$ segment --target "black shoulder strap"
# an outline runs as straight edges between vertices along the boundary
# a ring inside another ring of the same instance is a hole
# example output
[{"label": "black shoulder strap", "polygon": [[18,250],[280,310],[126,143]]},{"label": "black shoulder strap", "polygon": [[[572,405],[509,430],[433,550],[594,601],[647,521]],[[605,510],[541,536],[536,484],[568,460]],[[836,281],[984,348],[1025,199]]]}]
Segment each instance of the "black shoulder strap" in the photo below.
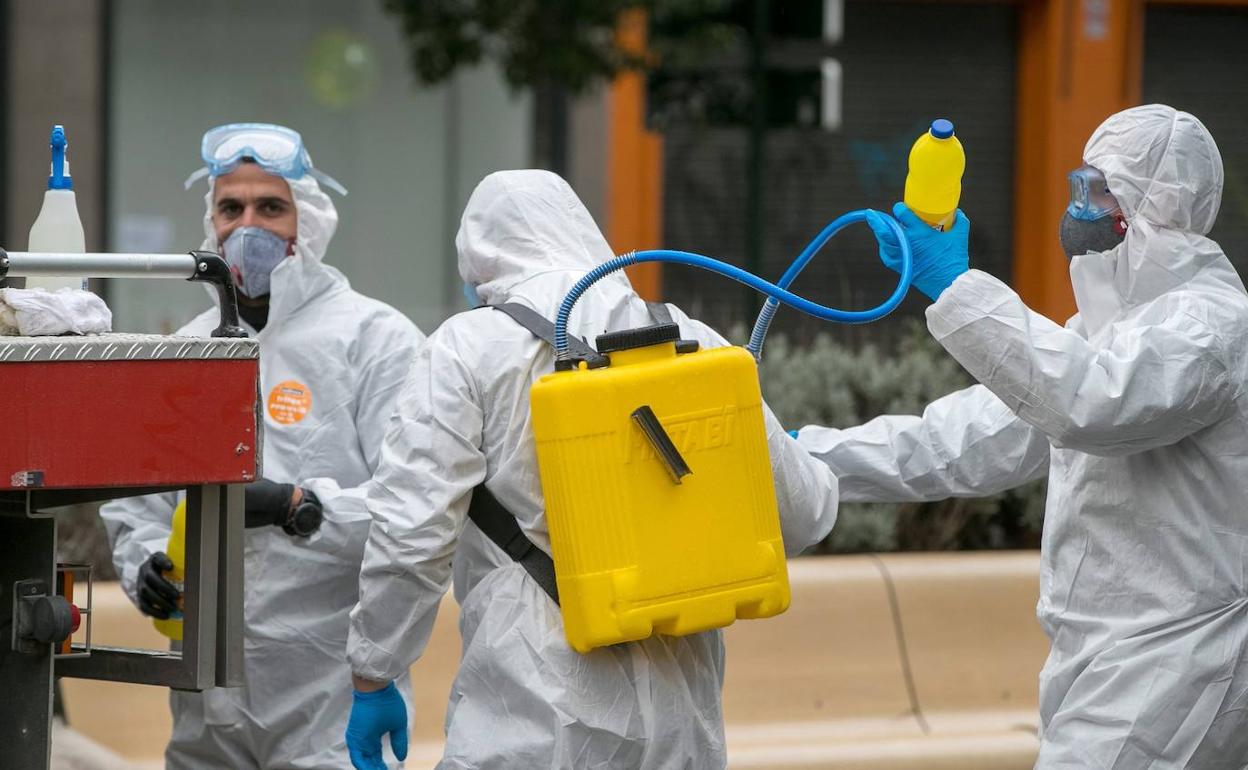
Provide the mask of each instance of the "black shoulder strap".
[{"label": "black shoulder strap", "polygon": [[[647,302],[647,307],[653,322],[657,325],[673,324],[678,325],[672,315],[667,304],[659,302]],[[695,352],[700,348],[697,339],[679,339],[676,344],[677,353],[682,354]]]},{"label": "black shoulder strap", "polygon": [[656,325],[672,324],[675,323],[668,307],[665,303],[648,301],[646,304],[652,319]]},{"label": "black shoulder strap", "polygon": [[[502,305],[489,306],[504,313],[535,336],[554,348],[554,324],[544,317],[526,306],[515,303],[507,303]],[[590,364],[591,369],[608,364],[606,357],[596,351],[583,340],[574,335],[568,334],[569,349],[574,355]],[[645,302],[654,325],[675,324],[667,304],[659,302]]]},{"label": "black shoulder strap", "polygon": [[[529,308],[516,303],[508,303],[503,305],[489,306],[504,313],[535,336],[554,348],[554,324],[541,315]],[[608,359],[575,335],[568,334],[569,351],[577,358],[586,361],[590,368],[599,368],[608,364]]]},{"label": "black shoulder strap", "polygon": [[559,600],[554,564],[550,556],[532,543],[524,534],[515,518],[482,483],[473,490],[468,515],[472,522],[494,543],[516,562],[520,564],[558,606]]},{"label": "black shoulder strap", "polygon": [[[559,598],[554,563],[550,556],[536,546],[525,536],[513,514],[500,503],[485,485],[481,484],[473,490],[468,513],[470,519],[489,539],[515,561],[520,564],[558,606]],[[535,336],[554,347],[554,325],[538,313],[520,304],[509,303],[492,307],[507,315]],[[577,337],[569,335],[569,348],[574,355],[584,360],[593,368],[607,364],[608,359]],[[673,323],[670,312],[665,304],[648,302],[647,307],[655,324]]]}]

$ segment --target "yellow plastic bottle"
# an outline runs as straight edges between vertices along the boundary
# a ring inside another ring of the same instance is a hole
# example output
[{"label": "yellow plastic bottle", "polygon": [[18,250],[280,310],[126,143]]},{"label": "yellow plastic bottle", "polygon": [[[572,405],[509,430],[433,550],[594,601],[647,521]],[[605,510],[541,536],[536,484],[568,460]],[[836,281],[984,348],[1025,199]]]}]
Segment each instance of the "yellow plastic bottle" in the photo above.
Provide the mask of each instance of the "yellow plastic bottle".
[{"label": "yellow plastic bottle", "polygon": [[[185,526],[186,504],[184,499],[176,506],[172,520],[172,527],[166,550],[167,555],[173,564],[173,569],[166,574],[167,579],[181,591],[184,591],[185,571]],[[175,641],[181,641],[183,637],[183,620],[181,610],[184,599],[179,599],[179,612],[167,620],[153,619],[153,624],[160,633]]]},{"label": "yellow plastic bottle", "polygon": [[962,176],[965,169],[965,155],[962,145],[954,133],[954,126],[948,119],[936,119],[929,130],[917,139],[910,151],[908,165],[909,169],[905,185],[904,202],[918,217],[939,230],[945,230],[953,224],[960,197]]},{"label": "yellow plastic bottle", "polygon": [[[635,330],[599,337],[598,347],[611,358],[608,367],[555,372],[534,383],[529,398],[565,633],[571,647],[579,651],[660,634],[679,636],[725,626],[737,619],[774,616],[788,608],[790,594],[755,360],[743,347],[728,347],[677,353],[675,325]],[[666,454],[659,434],[666,435],[678,455]]]}]

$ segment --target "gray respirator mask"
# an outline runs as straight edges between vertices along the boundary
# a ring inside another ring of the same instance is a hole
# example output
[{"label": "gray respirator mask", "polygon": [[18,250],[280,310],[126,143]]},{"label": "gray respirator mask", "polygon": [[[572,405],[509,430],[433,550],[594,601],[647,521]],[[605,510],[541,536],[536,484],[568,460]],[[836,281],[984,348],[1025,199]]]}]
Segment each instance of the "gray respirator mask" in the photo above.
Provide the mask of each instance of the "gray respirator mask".
[{"label": "gray respirator mask", "polygon": [[1084,254],[1106,252],[1121,244],[1125,237],[1125,223],[1117,216],[1106,216],[1092,221],[1077,219],[1067,212],[1062,215],[1059,231],[1059,238],[1061,247],[1068,259]]},{"label": "gray respirator mask", "polygon": [[276,266],[291,253],[291,242],[263,228],[250,226],[236,228],[222,244],[223,257],[229,267],[240,292],[250,298],[258,298],[269,294],[271,290],[271,273]]},{"label": "gray respirator mask", "polygon": [[1103,173],[1093,166],[1086,164],[1067,174],[1070,191],[1069,204],[1061,220],[1059,231],[1060,244],[1068,259],[1088,253],[1101,253],[1111,250],[1123,241],[1127,230],[1126,221]]}]

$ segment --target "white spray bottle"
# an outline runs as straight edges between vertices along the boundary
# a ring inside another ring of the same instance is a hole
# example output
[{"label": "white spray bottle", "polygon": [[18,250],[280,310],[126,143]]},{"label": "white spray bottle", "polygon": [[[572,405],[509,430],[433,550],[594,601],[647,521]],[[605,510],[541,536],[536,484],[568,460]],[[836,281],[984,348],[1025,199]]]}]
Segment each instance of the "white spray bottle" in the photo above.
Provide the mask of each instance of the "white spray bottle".
[{"label": "white spray bottle", "polygon": [[[69,165],[66,155],[67,142],[63,126],[55,125],[52,130],[50,143],[52,156],[51,169],[42,207],[29,232],[28,250],[32,252],[67,253],[85,253],[85,236],[76,205]],[[64,288],[87,289],[86,277],[61,277],[52,276],[26,278],[26,288],[42,288],[52,292]]]}]

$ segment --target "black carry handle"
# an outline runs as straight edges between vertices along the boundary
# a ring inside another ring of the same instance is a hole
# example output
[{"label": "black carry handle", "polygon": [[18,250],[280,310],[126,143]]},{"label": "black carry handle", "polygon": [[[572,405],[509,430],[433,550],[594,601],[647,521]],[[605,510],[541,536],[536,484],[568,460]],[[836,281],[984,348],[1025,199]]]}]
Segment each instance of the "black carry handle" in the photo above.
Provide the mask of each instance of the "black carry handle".
[{"label": "black carry handle", "polygon": [[220,310],[219,325],[210,335],[214,337],[247,337],[247,333],[241,326],[239,320],[236,289],[230,269],[222,257],[212,252],[200,251],[191,251],[190,255],[196,259],[195,273],[187,281],[211,283],[216,287]]},{"label": "black carry handle", "polygon": [[631,412],[631,417],[650,441],[657,455],[675,484],[681,484],[684,476],[693,474],[691,470],[650,406],[644,405]]}]

